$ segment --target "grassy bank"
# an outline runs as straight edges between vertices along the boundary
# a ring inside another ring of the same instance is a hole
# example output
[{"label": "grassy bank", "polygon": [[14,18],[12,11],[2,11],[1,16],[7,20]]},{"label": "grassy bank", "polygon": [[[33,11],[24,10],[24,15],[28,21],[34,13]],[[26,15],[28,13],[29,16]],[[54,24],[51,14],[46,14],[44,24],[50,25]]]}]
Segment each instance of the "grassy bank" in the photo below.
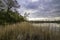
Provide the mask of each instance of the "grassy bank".
[{"label": "grassy bank", "polygon": [[52,34],[48,29],[47,27],[46,31],[44,28],[44,31],[42,27],[37,28],[39,27],[35,27],[31,25],[32,24],[25,22],[21,22],[23,23],[12,24],[10,25],[0,26],[0,40],[60,40],[59,36],[60,38],[60,35],[58,34],[54,34],[54,31]]}]

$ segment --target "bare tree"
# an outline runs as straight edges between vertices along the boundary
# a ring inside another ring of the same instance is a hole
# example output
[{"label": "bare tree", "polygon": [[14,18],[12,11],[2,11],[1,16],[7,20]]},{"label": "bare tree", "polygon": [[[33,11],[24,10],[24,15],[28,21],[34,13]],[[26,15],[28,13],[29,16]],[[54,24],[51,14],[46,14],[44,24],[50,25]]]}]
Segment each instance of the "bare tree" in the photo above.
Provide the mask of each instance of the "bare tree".
[{"label": "bare tree", "polygon": [[[11,8],[19,8],[20,6],[17,1],[18,0],[0,0],[3,2],[2,6],[3,4],[7,6],[7,14]],[[0,5],[0,7],[1,7],[1,6]]]},{"label": "bare tree", "polygon": [[21,6],[19,5],[18,4],[17,0],[7,0],[6,2],[5,0],[7,7],[7,14],[11,8],[19,8]]},{"label": "bare tree", "polygon": [[25,12],[24,14],[24,18],[26,21],[27,17],[29,17],[30,13]]}]

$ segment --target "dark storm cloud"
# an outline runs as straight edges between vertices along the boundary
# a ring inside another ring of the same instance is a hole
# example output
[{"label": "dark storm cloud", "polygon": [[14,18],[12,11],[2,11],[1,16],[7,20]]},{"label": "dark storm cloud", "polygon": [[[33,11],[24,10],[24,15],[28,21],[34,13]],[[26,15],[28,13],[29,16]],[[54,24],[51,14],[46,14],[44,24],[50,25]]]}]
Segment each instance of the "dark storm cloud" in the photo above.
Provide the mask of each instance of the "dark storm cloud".
[{"label": "dark storm cloud", "polygon": [[25,9],[27,10],[33,10],[31,9],[36,10],[38,10],[34,13],[31,13],[30,16],[33,17],[56,17],[60,16],[60,0],[38,0],[37,2],[33,2],[30,0],[21,0],[20,3],[21,5],[24,9],[22,9],[20,9],[25,11],[24,8]]},{"label": "dark storm cloud", "polygon": [[28,9],[37,9],[39,7],[39,3],[30,3],[25,7]]}]

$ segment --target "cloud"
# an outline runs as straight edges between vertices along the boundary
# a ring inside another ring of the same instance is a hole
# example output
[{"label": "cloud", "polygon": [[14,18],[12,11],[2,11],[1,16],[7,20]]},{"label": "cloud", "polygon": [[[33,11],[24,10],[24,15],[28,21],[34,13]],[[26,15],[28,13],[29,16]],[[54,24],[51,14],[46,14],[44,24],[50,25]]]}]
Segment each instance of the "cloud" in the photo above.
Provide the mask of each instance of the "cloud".
[{"label": "cloud", "polygon": [[32,2],[38,2],[40,0],[32,0]]},{"label": "cloud", "polygon": [[31,13],[30,16],[31,17],[59,17],[60,15],[60,0],[37,0],[39,1],[35,0],[20,0],[19,3],[21,6],[20,10],[18,11],[21,12],[25,12],[26,11]]}]

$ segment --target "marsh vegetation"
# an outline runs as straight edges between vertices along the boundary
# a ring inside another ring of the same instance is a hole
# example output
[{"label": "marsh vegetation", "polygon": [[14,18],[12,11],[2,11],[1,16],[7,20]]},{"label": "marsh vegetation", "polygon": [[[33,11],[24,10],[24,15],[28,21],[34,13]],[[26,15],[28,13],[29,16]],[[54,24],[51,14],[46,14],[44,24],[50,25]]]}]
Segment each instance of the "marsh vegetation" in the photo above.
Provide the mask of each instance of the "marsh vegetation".
[{"label": "marsh vegetation", "polygon": [[[51,26],[46,27],[48,26],[43,26],[37,27],[39,26],[34,26],[30,23],[26,22],[22,22],[20,23],[14,24],[2,26],[0,26],[0,40],[60,40],[60,27],[55,27],[59,29],[51,28],[52,29],[48,28]],[[42,25],[43,25],[43,24],[42,23]],[[55,29],[55,30],[54,31],[54,29]]]}]

